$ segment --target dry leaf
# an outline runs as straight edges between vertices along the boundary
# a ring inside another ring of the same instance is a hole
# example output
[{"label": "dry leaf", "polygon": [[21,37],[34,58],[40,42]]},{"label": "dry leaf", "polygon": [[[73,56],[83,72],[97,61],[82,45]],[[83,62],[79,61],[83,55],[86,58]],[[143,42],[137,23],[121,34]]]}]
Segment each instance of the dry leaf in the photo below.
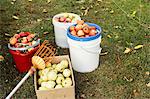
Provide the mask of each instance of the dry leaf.
[{"label": "dry leaf", "polygon": [[27,0],[30,2],[32,2],[32,0]]},{"label": "dry leaf", "polygon": [[14,16],[12,16],[12,18],[18,20],[19,18],[20,17]]},{"label": "dry leaf", "polygon": [[150,72],[148,71],[146,71],[145,74],[149,76]]},{"label": "dry leaf", "polygon": [[142,45],[138,45],[133,48],[136,49],[136,50],[142,48],[144,46]]},{"label": "dry leaf", "polygon": [[38,22],[42,21],[42,19],[37,19],[37,23]]},{"label": "dry leaf", "polygon": [[97,0],[98,2],[102,2],[102,0]]},{"label": "dry leaf", "polygon": [[42,12],[44,13],[47,13],[47,10],[45,9],[44,8]]},{"label": "dry leaf", "polygon": [[44,32],[43,34],[45,35],[49,33],[50,32]]},{"label": "dry leaf", "polygon": [[115,12],[112,10],[109,12],[112,14]]},{"label": "dry leaf", "polygon": [[7,33],[5,33],[5,36],[11,37],[11,35]]},{"label": "dry leaf", "polygon": [[133,95],[136,97],[140,95],[139,91],[137,90],[133,90]]},{"label": "dry leaf", "polygon": [[145,85],[148,87],[150,87],[150,82]]},{"label": "dry leaf", "polygon": [[107,52],[103,52],[105,53],[100,53],[100,55],[107,55],[109,53]]},{"label": "dry leaf", "polygon": [[89,7],[88,6],[84,13],[84,15],[88,15],[87,14],[89,10]]},{"label": "dry leaf", "polygon": [[107,35],[108,38],[112,38],[111,35]]},{"label": "dry leaf", "polygon": [[0,61],[3,61],[4,59],[4,58],[1,54],[0,56]]},{"label": "dry leaf", "polygon": [[47,0],[47,3],[50,3],[51,1],[52,0]]},{"label": "dry leaf", "polygon": [[126,48],[124,52],[126,54],[132,51],[130,48]]}]

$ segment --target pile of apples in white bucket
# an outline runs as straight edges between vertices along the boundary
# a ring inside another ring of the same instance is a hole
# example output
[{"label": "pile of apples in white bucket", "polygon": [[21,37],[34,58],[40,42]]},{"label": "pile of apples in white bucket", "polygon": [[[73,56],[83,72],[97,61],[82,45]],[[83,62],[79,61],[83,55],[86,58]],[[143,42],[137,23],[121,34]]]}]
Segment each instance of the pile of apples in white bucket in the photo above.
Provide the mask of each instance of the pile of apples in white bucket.
[{"label": "pile of apples in white bucket", "polygon": [[57,89],[57,88],[70,87],[72,84],[73,83],[71,77],[71,70],[69,69],[68,62],[67,60],[62,60],[60,63],[56,64],[47,63],[46,66],[46,68],[42,70],[39,70],[38,73],[39,76],[38,83],[40,87],[37,89],[42,90]]}]

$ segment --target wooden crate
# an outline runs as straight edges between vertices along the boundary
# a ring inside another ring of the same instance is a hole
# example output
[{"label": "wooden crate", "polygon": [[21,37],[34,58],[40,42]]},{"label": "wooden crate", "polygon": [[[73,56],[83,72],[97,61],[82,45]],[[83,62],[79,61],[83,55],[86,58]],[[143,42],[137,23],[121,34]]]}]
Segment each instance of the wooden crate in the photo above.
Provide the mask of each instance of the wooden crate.
[{"label": "wooden crate", "polygon": [[73,72],[72,67],[69,56],[67,55],[63,55],[65,56],[55,56],[53,59],[52,63],[59,63],[61,60],[66,59],[68,60],[70,69],[72,73],[71,76],[73,77],[71,78],[73,82],[73,85],[69,87],[65,88],[56,89],[44,90],[38,90],[38,86],[37,79],[38,75],[37,77],[37,72],[35,72],[34,77],[34,81],[35,89],[37,97],[37,99],[75,99],[75,84]]}]

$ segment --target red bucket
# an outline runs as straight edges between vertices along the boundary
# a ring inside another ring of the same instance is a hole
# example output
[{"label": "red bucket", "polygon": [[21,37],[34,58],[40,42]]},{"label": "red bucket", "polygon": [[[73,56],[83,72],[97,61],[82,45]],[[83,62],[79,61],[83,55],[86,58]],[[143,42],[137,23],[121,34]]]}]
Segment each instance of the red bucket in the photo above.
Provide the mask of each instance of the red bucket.
[{"label": "red bucket", "polygon": [[31,51],[26,54],[22,54],[13,50],[9,49],[9,51],[13,57],[14,60],[16,64],[16,68],[17,68],[19,72],[25,72],[29,70],[32,65],[31,59],[32,57],[38,49],[40,47],[38,46],[36,47]]}]

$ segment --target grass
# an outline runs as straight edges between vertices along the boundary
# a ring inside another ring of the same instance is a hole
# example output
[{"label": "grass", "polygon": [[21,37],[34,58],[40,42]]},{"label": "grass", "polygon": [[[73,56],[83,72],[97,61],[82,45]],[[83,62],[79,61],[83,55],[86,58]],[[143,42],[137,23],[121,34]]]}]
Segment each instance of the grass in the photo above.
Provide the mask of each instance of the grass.
[{"label": "grass", "polygon": [[[149,46],[150,38],[149,40],[150,32],[150,15],[149,17],[150,9],[150,4],[149,0],[75,0],[57,0],[53,0],[49,3],[47,3],[47,0],[33,0],[32,2],[28,2],[28,0],[17,0],[11,5],[12,0],[0,0],[1,7],[0,9],[1,13],[0,28],[1,26],[0,33],[0,54],[6,59],[0,63],[0,76],[1,74],[0,83],[0,95],[1,99],[5,98],[9,93],[21,79],[25,74],[21,74],[15,69],[14,64],[12,57],[8,52],[7,44],[10,37],[17,32],[24,31],[36,32],[40,34],[40,38],[43,40],[47,39],[54,43],[54,35],[52,21],[52,17],[57,14],[63,12],[72,12],[77,14],[81,16],[85,21],[95,23],[101,26],[103,30],[102,35],[102,41],[101,45],[103,49],[102,52],[108,51],[108,54],[100,57],[100,66],[94,72],[83,74],[75,72],[74,71],[76,83],[76,98],[79,99],[143,99],[150,99],[150,88],[145,85],[150,81],[149,75],[146,75],[145,72],[150,71],[150,53]],[[16,93],[14,94],[13,99],[34,99],[36,98],[33,81],[33,77],[30,77]],[[126,47],[132,48],[139,44],[146,45],[141,49],[137,50],[127,54],[123,53]],[[68,49],[58,48],[58,55],[68,54]],[[13,14],[19,17],[19,21],[12,18]],[[45,9],[49,12],[46,13],[42,13],[43,9]],[[43,32],[48,32],[50,33],[44,36]],[[136,11],[135,17],[131,14]],[[87,8],[88,10],[87,15],[86,12]],[[38,19],[43,21],[37,21]]]}]

